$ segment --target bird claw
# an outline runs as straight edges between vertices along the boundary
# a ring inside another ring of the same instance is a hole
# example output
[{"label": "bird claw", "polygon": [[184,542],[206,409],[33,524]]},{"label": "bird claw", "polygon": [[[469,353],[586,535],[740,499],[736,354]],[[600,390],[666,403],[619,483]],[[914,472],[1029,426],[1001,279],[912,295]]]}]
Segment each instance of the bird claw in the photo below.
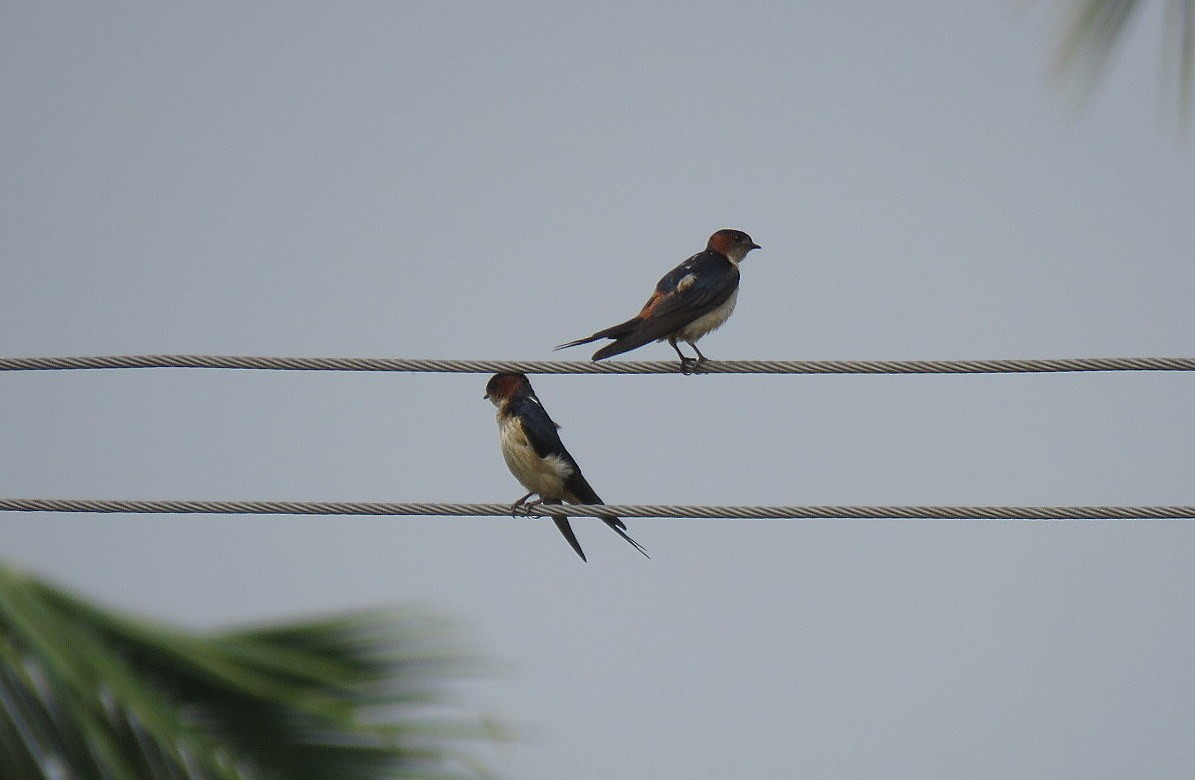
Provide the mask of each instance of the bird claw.
[{"label": "bird claw", "polygon": [[538,499],[534,501],[528,502],[528,498],[533,494],[529,493],[511,505],[510,509],[512,518],[520,516],[527,517],[531,517],[531,510],[536,506],[543,503],[543,499]]},{"label": "bird claw", "polygon": [[[530,502],[517,502],[510,505],[510,517],[532,517],[531,510],[544,503],[544,499],[543,498]],[[539,515],[534,516],[539,518]]]},{"label": "bird claw", "polygon": [[681,373],[685,375],[689,375],[701,373],[701,368],[706,359],[700,358],[682,357],[680,369]]}]

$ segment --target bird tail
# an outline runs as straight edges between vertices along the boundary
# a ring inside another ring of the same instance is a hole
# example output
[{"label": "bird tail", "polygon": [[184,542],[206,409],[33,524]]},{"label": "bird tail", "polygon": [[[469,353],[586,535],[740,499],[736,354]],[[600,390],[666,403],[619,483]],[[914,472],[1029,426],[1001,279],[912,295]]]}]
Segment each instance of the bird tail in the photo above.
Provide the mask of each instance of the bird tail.
[{"label": "bird tail", "polygon": [[651,557],[648,553],[645,548],[632,538],[625,532],[625,525],[619,518],[615,518],[600,517],[604,522],[621,537],[630,544],[644,556],[650,559]]},{"label": "bird tail", "polygon": [[640,332],[631,332],[604,346],[593,354],[592,359],[597,361],[635,349],[657,339],[657,336]]},{"label": "bird tail", "polygon": [[583,561],[587,562],[586,556],[582,549],[576,536],[571,527],[568,517],[553,517],[553,521],[566,540]]},{"label": "bird tail", "polygon": [[[641,318],[637,316],[625,322],[618,324],[597,332],[587,337],[555,346],[554,351],[590,343],[604,338],[619,339],[632,335],[636,330]],[[598,351],[594,356],[593,360],[600,360],[599,355],[618,344],[615,342]],[[620,349],[601,356],[604,357],[624,351]]]},{"label": "bird tail", "polygon": [[[627,534],[625,523],[619,518],[611,514],[602,514],[597,516],[621,537],[646,557],[651,559],[645,548]],[[582,483],[574,487],[573,494],[570,498],[572,502],[593,505],[600,505],[604,503],[583,478]]]},{"label": "bird tail", "polygon": [[[571,526],[567,516],[559,516],[553,515],[552,519],[557,528],[569,544],[584,562],[588,561]],[[552,501],[545,501],[544,504],[554,504],[558,505],[562,503],[559,499]]]}]

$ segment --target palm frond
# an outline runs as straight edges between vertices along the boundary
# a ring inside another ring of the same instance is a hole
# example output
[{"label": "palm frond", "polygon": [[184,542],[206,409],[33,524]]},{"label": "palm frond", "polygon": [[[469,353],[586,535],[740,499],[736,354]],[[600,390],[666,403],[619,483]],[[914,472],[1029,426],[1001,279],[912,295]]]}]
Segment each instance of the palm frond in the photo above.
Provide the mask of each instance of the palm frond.
[{"label": "palm frond", "polygon": [[[1142,0],[1071,0],[1066,19],[1066,28],[1056,60],[1056,74],[1077,76],[1080,86],[1080,101],[1086,101],[1106,75],[1127,32],[1145,4]],[[1168,0],[1162,42],[1162,73],[1165,80],[1173,83],[1178,119],[1184,132],[1189,126],[1195,82],[1195,0]]]},{"label": "palm frond", "polygon": [[467,746],[496,736],[485,724],[455,714],[443,716],[439,692],[445,683],[467,672],[467,660],[451,652],[446,627],[427,618],[381,612],[361,613],[272,627],[196,635],[104,609],[0,565],[0,776],[10,780],[83,777],[106,779],[279,780],[381,780],[385,778],[471,778],[487,775],[469,756]]}]

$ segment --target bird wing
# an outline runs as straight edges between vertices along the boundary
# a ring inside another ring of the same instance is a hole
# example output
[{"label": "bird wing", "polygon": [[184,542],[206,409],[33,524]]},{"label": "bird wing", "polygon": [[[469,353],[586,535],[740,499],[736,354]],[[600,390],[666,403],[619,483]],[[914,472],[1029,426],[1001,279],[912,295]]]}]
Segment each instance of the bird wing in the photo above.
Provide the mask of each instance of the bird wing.
[{"label": "bird wing", "polygon": [[563,459],[576,469],[576,462],[568,452],[560,438],[557,430],[559,426],[552,420],[538,399],[533,395],[528,395],[514,402],[510,411],[520,418],[524,432],[533,449],[541,459],[554,455]]},{"label": "bird wing", "polygon": [[[558,425],[552,420],[533,393],[515,401],[509,412],[518,417],[524,435],[537,456],[542,459],[554,457],[567,463],[570,468],[570,474],[565,483],[566,490],[572,490],[571,486],[579,471],[577,464],[563,444],[557,432]],[[570,524],[567,516],[557,516],[552,516],[554,524],[569,544],[583,561],[588,560]],[[559,499],[545,499],[544,504],[557,505],[563,502]]]},{"label": "bird wing", "polygon": [[528,396],[517,403],[512,411],[520,416],[525,434],[532,447],[540,458],[554,456],[566,462],[571,467],[571,474],[566,478],[564,486],[572,503],[595,504],[603,503],[581,473],[580,467],[565,447],[557,431],[558,427],[535,396]]},{"label": "bird wing", "polygon": [[643,344],[665,337],[720,306],[734,293],[739,283],[739,272],[736,266],[720,254],[707,251],[693,256],[664,276],[659,282],[654,293],[639,314],[640,323],[633,337],[633,341]]},{"label": "bird wing", "polygon": [[[555,456],[570,464],[571,472],[565,481],[566,499],[571,503],[596,505],[604,503],[584,477],[578,464],[564,446],[557,431],[559,426],[552,420],[534,395],[519,400],[511,411],[521,418],[525,435],[538,456],[544,458]],[[620,518],[611,515],[599,517],[602,521],[645,556],[650,557],[642,546],[625,533],[626,526]],[[566,517],[554,518],[555,525],[584,561],[585,557]]]},{"label": "bird wing", "polygon": [[558,350],[592,342],[604,338],[617,340],[595,353],[594,360],[622,353],[667,336],[692,321],[713,310],[726,301],[738,286],[739,274],[737,267],[721,254],[707,250],[689,258],[660,279],[653,293],[638,315],[626,321],[597,332],[587,337],[558,345],[553,349]]}]

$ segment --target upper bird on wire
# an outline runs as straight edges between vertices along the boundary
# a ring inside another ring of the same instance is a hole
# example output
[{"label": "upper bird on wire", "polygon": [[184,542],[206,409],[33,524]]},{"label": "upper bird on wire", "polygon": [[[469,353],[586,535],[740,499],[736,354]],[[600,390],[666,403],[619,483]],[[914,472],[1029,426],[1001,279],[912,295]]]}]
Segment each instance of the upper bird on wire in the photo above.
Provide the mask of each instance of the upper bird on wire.
[{"label": "upper bird on wire", "polygon": [[[667,340],[680,358],[682,372],[688,373],[707,359],[695,345],[698,340],[724,323],[733,311],[737,298],[740,275],[738,266],[749,252],[760,247],[743,231],[723,228],[710,237],[705,250],[690,257],[660,279],[651,297],[635,317],[586,337],[557,346],[557,350],[588,343],[605,338],[614,340],[595,352],[591,359],[596,361],[632,350],[653,341]],[[687,357],[678,347],[677,341],[688,343],[697,354],[696,358]]]}]

